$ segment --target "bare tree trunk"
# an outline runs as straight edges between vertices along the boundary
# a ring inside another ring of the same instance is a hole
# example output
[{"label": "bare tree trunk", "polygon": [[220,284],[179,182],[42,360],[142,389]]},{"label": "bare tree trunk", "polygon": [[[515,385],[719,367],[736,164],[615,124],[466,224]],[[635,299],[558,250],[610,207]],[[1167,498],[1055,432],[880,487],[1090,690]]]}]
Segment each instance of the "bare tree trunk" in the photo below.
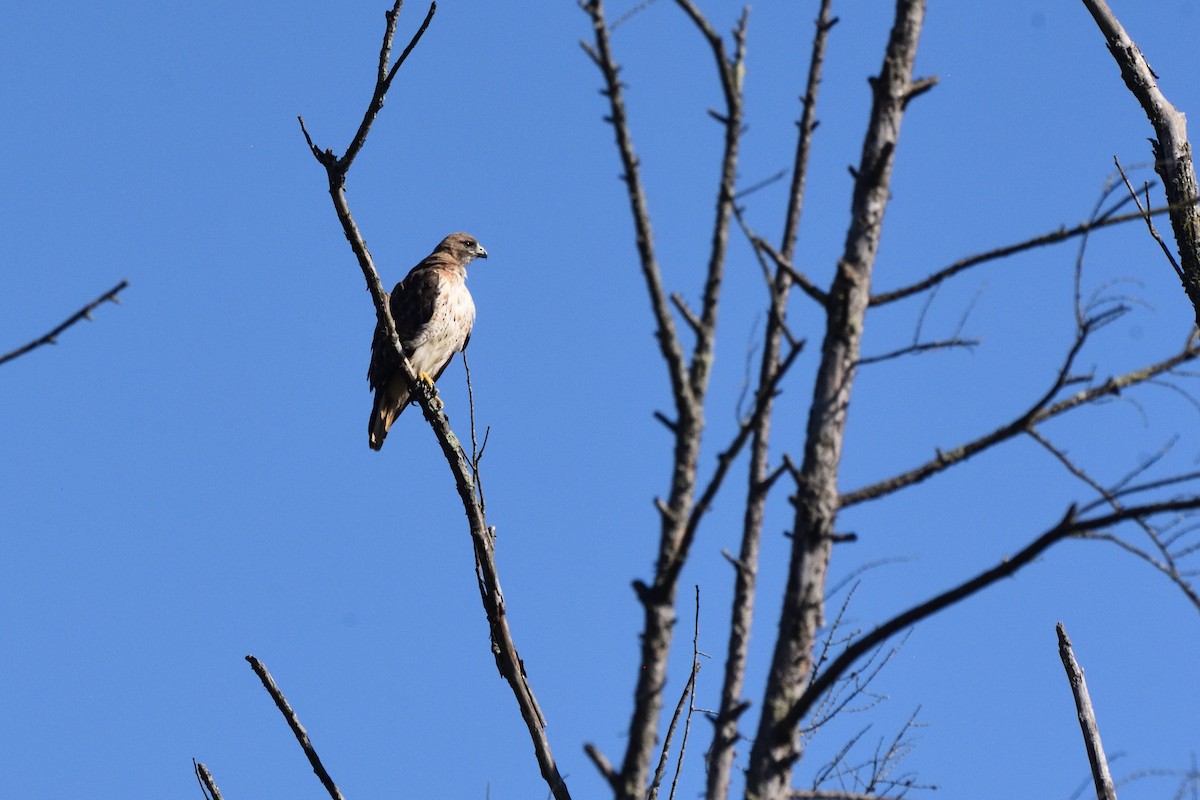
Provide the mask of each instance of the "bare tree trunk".
[{"label": "bare tree trunk", "polygon": [[847,411],[870,292],[871,276],[880,238],[900,125],[908,100],[931,84],[913,82],[912,72],[925,9],[925,0],[899,0],[880,76],[872,81],[874,102],[852,200],[852,218],[844,250],[828,300],[826,333],[809,418],[805,451],[795,503],[792,556],[776,645],[747,776],[746,797],[758,800],[781,800],[789,794],[793,764],[800,756],[797,728],[781,723],[810,680],[813,664],[812,655],[823,620],[824,591],[839,501],[837,482]]}]

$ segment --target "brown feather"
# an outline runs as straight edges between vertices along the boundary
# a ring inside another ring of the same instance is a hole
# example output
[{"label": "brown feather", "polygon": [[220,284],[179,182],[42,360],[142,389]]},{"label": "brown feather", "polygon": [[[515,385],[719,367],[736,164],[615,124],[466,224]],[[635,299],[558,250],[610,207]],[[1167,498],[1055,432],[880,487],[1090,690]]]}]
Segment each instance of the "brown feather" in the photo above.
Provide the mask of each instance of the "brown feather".
[{"label": "brown feather", "polygon": [[[468,234],[457,233],[449,235],[395,287],[389,296],[389,305],[402,346],[417,373],[426,372],[435,382],[448,365],[454,353],[462,350],[469,338],[475,315],[474,304],[465,286],[466,266],[477,257],[487,258],[487,252]],[[372,343],[372,355],[368,372],[369,383],[375,394],[369,424],[369,443],[372,449],[380,450],[391,426],[409,403],[410,392],[400,368],[399,359],[387,342],[382,328],[377,323]]]}]

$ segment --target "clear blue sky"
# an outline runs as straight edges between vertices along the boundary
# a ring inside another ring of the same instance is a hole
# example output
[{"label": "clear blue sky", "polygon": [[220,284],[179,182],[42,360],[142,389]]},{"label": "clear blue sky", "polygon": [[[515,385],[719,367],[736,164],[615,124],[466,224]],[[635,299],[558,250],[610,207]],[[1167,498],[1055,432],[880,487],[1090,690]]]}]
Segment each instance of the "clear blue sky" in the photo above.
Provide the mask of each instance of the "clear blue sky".
[{"label": "clear blue sky", "polygon": [[[445,464],[419,414],[404,415],[380,455],[368,450],[366,365],[374,311],[295,119],[301,113],[320,146],[343,150],[370,94],[386,3],[293,3],[11,5],[0,28],[6,178],[0,207],[0,351],[34,338],[124,277],[129,290],[59,341],[0,369],[0,529],[0,769],[11,797],[197,797],[190,758],[208,763],[227,798],[321,797],[321,787],[243,657],[253,652],[274,672],[347,797],[535,798],[546,796],[516,707],[491,658],[465,524]],[[635,675],[639,614],[629,581],[649,576],[658,524],[651,500],[668,486],[668,440],[650,415],[669,404],[596,71],[576,45],[590,27],[573,3],[507,4],[447,0],[401,75],[349,181],[352,208],[389,286],[450,230],[475,233],[492,254],[470,276],[479,314],[470,350],[480,423],[492,426],[483,474],[514,634],[548,720],[557,758],[577,798],[605,795],[581,748],[589,740],[619,758]],[[1084,664],[1115,773],[1185,767],[1200,744],[1200,619],[1180,594],[1142,565],[1101,544],[1065,543],[1013,580],[915,630],[874,688],[889,700],[825,733],[797,771],[801,786],[826,755],[869,722],[868,751],[920,705],[921,729],[904,769],[945,797],[1067,797],[1087,776],[1087,764],[1055,646],[1054,621],[1065,620]],[[1016,0],[1002,4],[931,2],[917,70],[942,80],[906,117],[876,286],[898,287],[965,255],[1083,220],[1118,157],[1145,180],[1150,131],[1081,3]],[[964,332],[984,346],[865,369],[852,404],[842,484],[848,490],[904,469],[1011,418],[1045,387],[1070,336],[1072,244],[985,267],[946,286],[925,317],[930,336],[948,336],[974,301]],[[1018,441],[900,497],[844,515],[861,540],[835,552],[833,580],[880,559],[901,559],[864,575],[847,617],[866,627],[1017,550],[1088,493],[1030,441]],[[660,0],[614,32],[668,287],[698,296],[721,131],[704,112],[721,101],[708,49],[672,2]],[[893,4],[837,2],[801,242],[800,266],[827,282],[844,236],[850,181]],[[1182,345],[1193,312],[1145,231],[1132,226],[1093,237],[1084,282],[1146,300],[1083,354],[1100,376],[1164,357]],[[787,168],[816,3],[758,3],[750,17],[744,186]],[[1164,471],[1196,468],[1198,410],[1177,392],[1154,387],[1045,430],[1104,479],[1114,480],[1180,433]],[[704,463],[725,445],[764,299],[758,268],[741,240],[732,247]],[[1115,6],[1179,107],[1200,119],[1195,0],[1118,1]],[[741,473],[704,526],[682,586],[702,585],[701,650],[723,651],[731,574],[719,551],[736,548]],[[757,702],[786,565],[788,510],[781,492],[768,519],[750,698]],[[776,451],[798,453],[820,331],[815,310],[798,294],[790,311],[795,329],[811,340],[781,398]],[[921,301],[870,316],[867,353],[907,344]],[[783,183],[745,198],[750,222],[774,239],[782,226]],[[462,368],[455,363],[441,380],[448,412],[461,434],[467,421]],[[711,726],[694,724],[685,797],[694,793]],[[700,705],[715,707],[721,672],[714,660],[700,673]],[[702,2],[717,27],[730,29],[738,4]],[[1121,797],[1160,797],[1174,785],[1143,780]],[[425,10],[410,2],[396,38],[406,42]],[[683,687],[690,647],[682,645],[667,696]],[[610,2],[614,20],[634,3]]]}]

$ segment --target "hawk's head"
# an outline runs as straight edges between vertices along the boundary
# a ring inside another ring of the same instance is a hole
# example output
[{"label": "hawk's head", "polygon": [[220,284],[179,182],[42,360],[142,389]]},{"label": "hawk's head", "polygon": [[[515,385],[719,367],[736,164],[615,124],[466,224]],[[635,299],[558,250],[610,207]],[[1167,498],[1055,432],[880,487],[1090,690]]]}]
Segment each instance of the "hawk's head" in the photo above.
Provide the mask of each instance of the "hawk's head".
[{"label": "hawk's head", "polygon": [[438,246],[434,252],[445,252],[451,255],[461,266],[465,267],[477,257],[486,259],[488,256],[487,252],[474,237],[465,233],[459,232],[448,235]]}]

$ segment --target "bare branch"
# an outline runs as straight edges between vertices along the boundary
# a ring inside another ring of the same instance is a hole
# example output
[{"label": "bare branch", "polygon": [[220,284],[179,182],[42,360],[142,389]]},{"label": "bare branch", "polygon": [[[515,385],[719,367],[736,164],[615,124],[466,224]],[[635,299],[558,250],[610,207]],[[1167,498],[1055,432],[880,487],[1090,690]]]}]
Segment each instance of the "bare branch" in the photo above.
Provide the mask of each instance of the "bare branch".
[{"label": "bare branch", "polygon": [[1200,208],[1196,203],[1200,196],[1184,115],[1175,108],[1158,87],[1157,78],[1143,55],[1104,0],[1082,0],[1105,38],[1110,52],[1120,68],[1124,82],[1141,105],[1154,129],[1156,138],[1151,141],[1155,159],[1155,168],[1163,181],[1165,194],[1172,208],[1170,215],[1176,243],[1179,250],[1184,288],[1195,309],[1200,324]]},{"label": "bare branch", "polygon": [[667,367],[675,398],[687,398],[689,393],[684,355],[669,309],[654,248],[653,233],[644,189],[639,169],[639,161],[633,146],[623,96],[623,85],[619,78],[619,69],[612,53],[603,0],[588,0],[580,4],[592,19],[595,45],[580,43],[604,76],[606,89],[602,92],[609,100],[610,112],[606,120],[612,125],[616,138],[635,227],[637,248],[643,273],[657,325],[656,337]]},{"label": "bare branch", "polygon": [[117,285],[86,305],[48,333],[37,339],[4,355],[0,355],[0,364],[4,364],[41,346],[49,344],[56,344],[57,337],[67,329],[83,319],[92,320],[91,312],[106,302],[121,303],[118,294],[128,286],[128,280],[123,280]]},{"label": "bare branch", "polygon": [[695,710],[695,689],[697,677],[700,667],[698,645],[699,607],[700,592],[697,584],[695,590],[695,605],[693,647],[693,659],[690,673],[670,723],[663,745],[659,763],[647,795],[648,800],[656,800],[663,779],[673,737],[686,701],[688,707],[680,750],[668,800],[673,800],[683,762],[692,717]]},{"label": "bare branch", "polygon": [[887,800],[883,796],[874,794],[837,791],[833,790],[794,790],[790,796],[791,800]]},{"label": "bare branch", "polygon": [[789,730],[799,723],[818,700],[858,659],[892,636],[1014,574],[1055,544],[1070,537],[1087,538],[1094,533],[1122,523],[1169,513],[1200,509],[1200,495],[1129,507],[1101,516],[1085,519],[1078,518],[1076,506],[1072,506],[1058,523],[1017,553],[1004,559],[995,566],[925,602],[913,607],[878,626],[846,648],[828,667],[815,678],[779,723],[782,730]]},{"label": "bare branch", "polygon": [[779,384],[803,349],[803,341],[794,346],[780,364],[767,385],[760,387],[752,415],[741,423],[730,445],[717,456],[717,467],[693,507],[682,537],[677,557],[668,564],[665,571],[674,579],[683,566],[703,516],[709,510],[719,491],[731,465],[750,437],[758,421],[766,412],[769,402],[775,395]]},{"label": "bare branch", "polygon": [[610,760],[600,751],[598,747],[591,743],[587,743],[584,747],[585,753],[593,763],[612,789],[617,790],[619,787],[620,777]]},{"label": "bare branch", "polygon": [[[1001,259],[1018,253],[1085,235],[1094,230],[1143,218],[1143,214],[1139,212],[1113,216],[1105,216],[1079,224],[1071,228],[1061,227],[1054,231],[1019,242],[969,256],[953,263],[918,282],[899,289],[872,295],[870,302],[872,307],[894,302],[933,288],[948,279],[974,266]],[[1170,207],[1160,207],[1148,210],[1150,216],[1169,212]]]},{"label": "bare branch", "polygon": [[1081,344],[1078,339],[1050,389],[1019,417],[983,436],[945,451],[939,449],[935,458],[905,473],[841,495],[841,508],[877,498],[922,481],[995,445],[1008,440],[1047,420],[1104,397],[1117,396],[1125,389],[1148,381],[1200,356],[1200,345],[1190,340],[1183,351],[1167,359],[1096,384],[1056,403],[1050,403],[1058,392],[1068,384],[1069,370]]},{"label": "bare branch", "polygon": [[1118,800],[1101,742],[1095,715],[1085,681],[1083,671],[1076,660],[1071,643],[1064,626],[1061,621],[1056,624],[1059,652],[1073,695],[1093,777],[1098,800]]},{"label": "bare branch", "polygon": [[964,339],[955,337],[955,338],[918,343],[875,356],[863,357],[858,360],[857,365],[862,366],[878,363],[908,355],[914,355],[937,350],[964,348],[969,350],[979,345],[982,341],[978,339]]},{"label": "bare branch", "polygon": [[738,150],[742,131],[742,82],[744,74],[746,11],[733,32],[734,53],[727,57],[724,42],[689,0],[677,1],[705,36],[713,52],[726,101],[724,113],[715,115],[725,128],[724,141],[708,265],[698,311],[694,314],[677,297],[673,300],[696,336],[690,358],[684,357],[653,250],[649,215],[628,125],[618,68],[612,55],[602,0],[584,0],[580,5],[592,18],[593,43],[582,45],[604,76],[610,112],[607,120],[614,128],[633,215],[639,255],[658,329],[656,334],[668,369],[677,413],[670,426],[675,438],[670,494],[660,507],[662,523],[654,581],[634,583],[644,614],[634,705],[617,794],[624,800],[645,796],[663,703],[663,690],[675,619],[674,605],[679,571],[686,559],[698,516],[693,510],[706,395],[712,366],[720,294],[728,245],[728,228],[734,212]]},{"label": "bare branch", "polygon": [[[1101,532],[1084,533],[1083,538],[1093,539],[1108,542],[1144,561],[1170,580],[1176,587],[1180,589],[1196,609],[1200,612],[1200,594],[1187,579],[1187,575],[1179,570],[1175,563],[1176,559],[1169,554],[1160,538],[1151,529],[1150,533],[1152,541],[1164,556],[1164,560],[1159,559],[1142,549],[1113,534]],[[1180,556],[1190,555],[1191,549]],[[1143,529],[1149,526],[1142,525]]]},{"label": "bare branch", "polygon": [[265,666],[254,655],[246,655],[246,660],[255,672],[284,717],[309,761],[315,773],[333,800],[344,800],[343,796],[323,765],[311,742],[305,729]]},{"label": "bare branch", "polygon": [[387,26],[379,59],[379,68],[374,93],[358,129],[345,153],[339,161],[339,166],[344,175],[365,143],[371,126],[383,106],[385,97],[398,71],[426,31],[437,9],[436,1],[432,3],[422,23],[389,72],[387,67],[397,20],[404,0],[396,0],[392,10],[386,13]]},{"label": "bare branch", "polygon": [[679,312],[695,335],[699,336],[703,334],[703,325],[701,321],[686,303],[680,294],[673,292],[670,296],[670,300]]},{"label": "bare branch", "polygon": [[751,235],[751,241],[754,246],[768,255],[775,264],[778,270],[786,274],[790,281],[796,284],[810,297],[825,307],[828,302],[828,295],[813,283],[801,272],[794,267],[790,259],[786,258],[768,242],[761,238]]},{"label": "bare branch", "polygon": [[222,796],[208,768],[202,763],[200,763],[193,759],[194,772],[205,796],[206,800],[223,800]]}]

